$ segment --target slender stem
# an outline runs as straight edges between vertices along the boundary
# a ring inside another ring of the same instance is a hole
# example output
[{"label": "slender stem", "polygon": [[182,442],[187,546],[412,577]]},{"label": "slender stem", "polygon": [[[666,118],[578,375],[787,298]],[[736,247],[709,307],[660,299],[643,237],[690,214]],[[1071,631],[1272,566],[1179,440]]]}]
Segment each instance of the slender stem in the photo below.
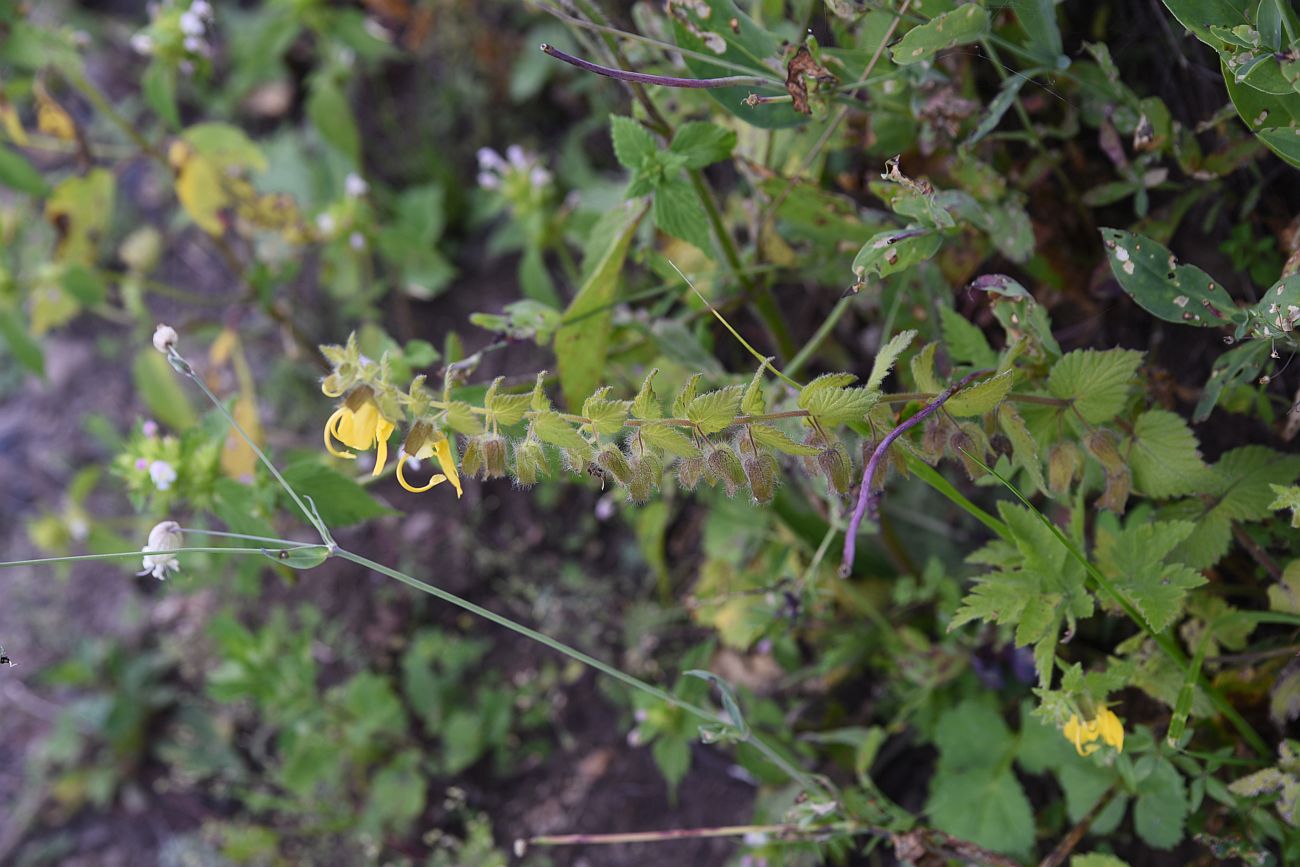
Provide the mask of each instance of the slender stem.
[{"label": "slender stem", "polygon": [[182,527],[180,531],[187,534],[212,536],[274,543],[288,547],[318,547],[318,543],[306,542],[245,534],[212,530]]},{"label": "slender stem", "polygon": [[317,514],[315,508],[309,508],[253,439],[210,390],[194,370],[187,360],[173,347],[169,350],[168,357],[174,368],[191,379],[249,447],[287,493],[306,519],[318,532],[327,546],[332,547],[334,543],[329,531]]},{"label": "slender stem", "polygon": [[1060,867],[1087,833],[1097,818],[1109,804],[1118,791],[1118,785],[1112,785],[1103,794],[1088,812],[1067,834],[1040,863],[1039,867]]},{"label": "slender stem", "polygon": [[842,297],[818,327],[814,334],[794,356],[786,366],[787,373],[793,376],[812,358],[822,343],[835,327],[851,305],[852,297]]},{"label": "slender stem", "polygon": [[602,834],[545,835],[528,838],[525,844],[539,846],[606,845],[667,842],[676,840],[731,837],[741,837],[753,834],[771,835],[784,840],[802,840],[822,837],[829,834],[866,834],[886,836],[892,833],[889,829],[848,821],[806,826],[793,824],[745,825]]},{"label": "slender stem", "polygon": [[990,374],[990,370],[985,369],[972,372],[947,388],[915,414],[894,428],[880,443],[872,454],[865,467],[857,501],[846,530],[843,555],[840,571],[842,578],[851,574],[856,552],[856,537],[859,526],[868,512],[873,519],[878,515],[880,495],[873,492],[876,474],[889,447],[903,434],[937,411],[949,398],[976,378]]},{"label": "slender stem", "polygon": [[129,120],[118,112],[116,108],[109,102],[93,83],[79,73],[65,72],[66,80],[87,99],[99,111],[124,133],[142,152],[165,162],[163,154],[156,146],[149,142]]},{"label": "slender stem", "polygon": [[768,79],[756,76],[733,76],[705,79],[697,79],[657,75],[614,68],[600,65],[568,54],[547,43],[542,43],[539,48],[543,53],[583,70],[618,80],[676,88],[707,89],[741,86],[769,86],[773,83]]},{"label": "slender stem", "polygon": [[50,564],[64,562],[91,561],[115,559],[126,559],[163,554],[168,555],[194,553],[225,554],[248,554],[265,555],[269,549],[261,548],[218,547],[182,547],[165,551],[130,551],[19,560],[0,562],[0,568]]},{"label": "slender stem", "polygon": [[[667,703],[711,724],[730,724],[715,712],[685,701],[665,691],[564,643],[447,591],[384,565],[341,548],[335,548],[335,555],[403,583],[548,647],[631,687]],[[817,783],[810,775],[794,766],[772,747],[751,732],[745,740],[808,792],[824,791],[824,787]]]}]

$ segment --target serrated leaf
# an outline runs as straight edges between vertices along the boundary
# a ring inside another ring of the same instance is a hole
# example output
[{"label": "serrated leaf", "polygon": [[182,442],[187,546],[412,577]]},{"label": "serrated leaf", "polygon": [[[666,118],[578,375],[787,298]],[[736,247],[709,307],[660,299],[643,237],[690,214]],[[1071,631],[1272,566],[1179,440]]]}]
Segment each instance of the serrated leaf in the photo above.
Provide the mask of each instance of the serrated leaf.
[{"label": "serrated leaf", "polygon": [[821,389],[830,388],[837,388],[847,386],[857,381],[858,376],[848,373],[827,373],[819,376],[804,386],[801,393],[808,396]]},{"label": "serrated leaf", "polygon": [[563,448],[586,452],[590,446],[574,426],[559,414],[551,410],[540,411],[533,417],[531,427],[536,436],[544,442]]},{"label": "serrated leaf", "polygon": [[1300,486],[1294,485],[1287,486],[1270,484],[1270,489],[1275,496],[1273,501],[1268,505],[1271,510],[1281,510],[1285,509],[1291,511],[1291,526],[1300,530]]},{"label": "serrated leaf", "polygon": [[1164,410],[1154,409],[1139,415],[1133,426],[1133,435],[1126,450],[1136,492],[1156,499],[1195,493],[1201,485],[1208,468],[1201,458],[1196,437],[1180,416]]},{"label": "serrated leaf", "polygon": [[1098,557],[1111,574],[1115,585],[1134,603],[1156,633],[1162,632],[1182,615],[1184,603],[1188,590],[1206,583],[1204,576],[1181,563],[1170,563],[1165,559],[1196,530],[1196,525],[1188,521],[1158,521],[1132,525],[1121,530],[1098,553]]},{"label": "serrated leaf", "polygon": [[911,359],[910,368],[916,388],[923,392],[936,394],[944,391],[944,386],[940,382],[935,372],[935,356],[938,347],[938,343],[929,343]]},{"label": "serrated leaf", "polygon": [[742,413],[748,415],[760,415],[766,412],[766,401],[762,392],[762,387],[767,366],[773,359],[769,357],[760,365],[746,389],[741,400],[740,408]]},{"label": "serrated leaf", "polygon": [[944,342],[950,358],[957,363],[967,363],[977,368],[996,367],[998,358],[997,354],[990,346],[987,339],[979,328],[954,310],[942,305],[939,309]]},{"label": "serrated leaf", "polygon": [[639,434],[643,440],[653,446],[663,450],[669,454],[680,457],[695,457],[701,454],[700,450],[694,443],[692,439],[682,432],[679,427],[661,422],[652,422],[639,426]]},{"label": "serrated leaf", "polygon": [[652,135],[638,122],[630,117],[612,115],[610,119],[611,135],[615,156],[622,166],[634,172],[640,171],[648,161],[653,160],[659,148]]},{"label": "serrated leaf", "polygon": [[1108,421],[1113,418],[1123,409],[1135,376],[1143,357],[1142,353],[1132,350],[1116,349],[1101,351],[1088,349],[1069,352],[1053,366],[1048,379],[1048,388],[1053,396],[1072,401],[1074,408],[1087,423],[1096,424]]},{"label": "serrated leaf", "polygon": [[1015,370],[1007,370],[958,392],[945,403],[944,407],[950,414],[960,417],[978,416],[987,413],[1006,397],[1010,390],[1014,380]]},{"label": "serrated leaf", "polygon": [[799,405],[822,423],[830,425],[859,422],[865,418],[866,414],[879,400],[880,393],[864,387],[852,388],[830,387],[817,390],[810,394],[806,392],[801,393],[798,401]]},{"label": "serrated leaf", "polygon": [[927,60],[939,51],[953,46],[977,41],[987,35],[990,29],[990,17],[988,11],[978,4],[972,3],[942,14],[923,24],[912,28],[891,49],[891,56],[895,63],[904,65]]},{"label": "serrated leaf", "polygon": [[616,434],[624,427],[624,423],[628,416],[630,405],[628,401],[617,401],[609,400],[601,396],[610,390],[606,388],[584,401],[582,415],[591,420],[596,433],[606,436]]},{"label": "serrated leaf", "polygon": [[998,417],[1000,428],[1012,443],[1014,465],[1025,470],[1039,491],[1045,491],[1047,487],[1042,471],[1042,463],[1037,441],[1033,436],[1016,408],[1009,403],[1003,402],[998,409]]},{"label": "serrated leaf", "polygon": [[686,179],[675,177],[666,180],[655,188],[653,199],[653,218],[655,226],[664,232],[691,244],[707,255],[712,255],[712,243],[708,216],[695,191]]},{"label": "serrated leaf", "polygon": [[865,385],[865,389],[877,391],[880,389],[898,358],[910,345],[917,335],[917,331],[909,329],[898,333],[885,344],[877,354],[874,360],[871,372]]},{"label": "serrated leaf", "polygon": [[534,388],[530,394],[530,406],[533,411],[542,411],[551,409],[552,404],[544,389],[545,378],[547,371],[539,371],[536,378]]},{"label": "serrated leaf", "polygon": [[655,419],[663,417],[663,409],[653,388],[653,380],[660,370],[654,367],[647,375],[640,390],[632,402],[631,413],[633,417],[640,419]]},{"label": "serrated leaf", "polygon": [[695,423],[702,433],[707,435],[721,431],[732,424],[738,412],[743,390],[741,386],[730,386],[725,388],[705,393],[691,400],[685,410],[685,416]]},{"label": "serrated leaf", "polygon": [[682,418],[686,417],[686,407],[695,399],[699,383],[702,378],[700,374],[693,374],[684,384],[673,402],[672,411],[673,417]]},{"label": "serrated leaf", "polygon": [[820,448],[803,444],[793,440],[782,431],[772,426],[764,424],[751,424],[749,428],[750,433],[759,444],[767,446],[786,454],[805,456],[815,456],[821,452]]},{"label": "serrated leaf", "polygon": [[319,459],[312,457],[291,463],[283,469],[283,475],[290,485],[301,495],[311,497],[322,520],[331,527],[342,527],[373,518],[396,513],[374,499],[368,491],[351,478],[322,463]]},{"label": "serrated leaf", "polygon": [[1239,521],[1257,521],[1268,517],[1273,512],[1272,503],[1274,497],[1272,486],[1277,483],[1288,484],[1294,482],[1300,473],[1300,456],[1283,454],[1263,446],[1246,446],[1226,452],[1213,467],[1215,478],[1206,492],[1218,497],[1214,510],[1229,519]]},{"label": "serrated leaf", "polygon": [[1246,313],[1235,306],[1226,289],[1197,267],[1179,263],[1167,248],[1147,237],[1115,229],[1103,228],[1101,232],[1113,273],[1123,289],[1140,306],[1153,315],[1170,322],[1202,327],[1216,327],[1245,322]]},{"label": "serrated leaf", "polygon": [[497,424],[508,427],[517,424],[522,421],[532,402],[532,392],[521,394],[506,394],[496,393],[492,395],[490,399],[485,401],[485,407],[494,413]]},{"label": "serrated leaf", "polygon": [[1184,838],[1184,828],[1189,810],[1186,786],[1182,776],[1171,762],[1162,756],[1154,756],[1155,766],[1150,774],[1138,784],[1138,794],[1134,808],[1134,825],[1139,837],[1151,847],[1159,849],[1171,849]]},{"label": "serrated leaf", "polygon": [[737,140],[736,133],[712,123],[700,121],[694,121],[683,124],[679,127],[670,146],[670,151],[684,158],[684,167],[688,169],[698,169],[728,159],[735,147]]}]

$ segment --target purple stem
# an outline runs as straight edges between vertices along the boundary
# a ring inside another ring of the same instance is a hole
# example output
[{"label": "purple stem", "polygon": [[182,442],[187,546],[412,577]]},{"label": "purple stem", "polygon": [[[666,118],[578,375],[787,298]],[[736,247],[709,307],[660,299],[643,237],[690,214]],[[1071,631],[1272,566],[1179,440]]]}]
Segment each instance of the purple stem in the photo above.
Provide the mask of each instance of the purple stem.
[{"label": "purple stem", "polygon": [[975,379],[994,371],[983,369],[969,374],[940,393],[915,414],[894,428],[880,443],[872,454],[865,467],[857,501],[846,531],[840,575],[847,578],[851,573],[856,553],[856,538],[859,526],[868,513],[873,519],[877,517],[881,494],[872,492],[875,477],[888,449],[900,436],[935,412],[954,394]]},{"label": "purple stem", "polygon": [[542,43],[539,48],[543,53],[586,71],[620,80],[667,87],[700,89],[719,88],[738,86],[777,86],[776,82],[756,76],[733,76],[720,78],[698,79],[663,76],[629,71],[600,65],[568,54],[546,43]]}]

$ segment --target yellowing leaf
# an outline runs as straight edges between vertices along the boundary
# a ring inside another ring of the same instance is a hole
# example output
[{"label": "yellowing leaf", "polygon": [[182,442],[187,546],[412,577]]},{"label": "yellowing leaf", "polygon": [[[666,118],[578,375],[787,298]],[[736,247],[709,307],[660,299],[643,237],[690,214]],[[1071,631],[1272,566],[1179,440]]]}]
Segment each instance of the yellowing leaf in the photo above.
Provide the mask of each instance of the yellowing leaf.
[{"label": "yellowing leaf", "polygon": [[200,228],[212,235],[219,236],[224,233],[224,224],[219,213],[231,204],[231,199],[225,188],[220,170],[214,162],[200,155],[185,143],[178,141],[173,143],[169,152],[169,160],[176,172],[176,191],[182,207]]},{"label": "yellowing leaf", "polygon": [[37,107],[37,121],[39,131],[46,134],[63,140],[72,141],[76,139],[76,125],[71,117],[48,93],[39,83],[34,89]]},{"label": "yellowing leaf", "polygon": [[112,172],[97,168],[80,177],[71,177],[62,182],[55,188],[46,204],[45,217],[54,227],[59,236],[54,255],[61,260],[91,266],[96,261],[98,244],[106,233],[112,210],[115,182]]}]

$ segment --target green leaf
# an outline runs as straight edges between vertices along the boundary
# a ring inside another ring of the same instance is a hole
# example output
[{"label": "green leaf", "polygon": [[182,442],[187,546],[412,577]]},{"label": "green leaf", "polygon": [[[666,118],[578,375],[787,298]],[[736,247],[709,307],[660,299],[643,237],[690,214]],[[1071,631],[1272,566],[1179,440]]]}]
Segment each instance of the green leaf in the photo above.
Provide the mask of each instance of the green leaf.
[{"label": "green leaf", "polygon": [[1123,289],[1140,306],[1156,317],[1170,322],[1201,327],[1219,327],[1244,322],[1247,314],[1235,305],[1224,286],[1216,282],[1196,266],[1179,263],[1166,247],[1147,237],[1104,227],[1101,231],[1112,271]]},{"label": "green leaf", "polygon": [[698,386],[703,376],[697,373],[688,378],[673,401],[672,410],[673,417],[678,418],[685,417],[686,408],[692,400],[696,397]]},{"label": "green leaf", "polygon": [[206,122],[193,125],[185,129],[182,136],[195,150],[198,154],[208,159],[219,170],[250,169],[256,172],[265,172],[268,166],[266,158],[255,142],[241,128],[218,122]]},{"label": "green leaf", "polygon": [[1164,410],[1154,409],[1139,415],[1133,426],[1133,436],[1127,448],[1128,460],[1136,492],[1151,497],[1162,498],[1196,493],[1208,468],[1201,458],[1196,437],[1180,416]]},{"label": "green leaf", "polygon": [[188,393],[164,356],[149,347],[139,351],[132,366],[133,377],[136,393],[143,399],[151,414],[173,430],[184,431],[197,423],[197,415],[189,399]]},{"label": "green leaf", "polygon": [[735,147],[737,140],[736,133],[732,131],[708,122],[695,121],[684,124],[678,128],[670,147],[670,151],[684,158],[684,167],[688,169],[698,169],[728,159]]},{"label": "green leaf", "polygon": [[942,244],[942,238],[934,229],[910,227],[877,233],[861,247],[852,264],[852,273],[860,281],[873,274],[883,277],[905,270],[920,262],[932,258]]},{"label": "green leaf", "polygon": [[1247,7],[1251,5],[1252,0],[1163,0],[1164,4],[1184,28],[1217,50],[1223,46],[1222,41],[1212,36],[1209,31],[1210,26],[1215,25],[1229,28],[1248,21]]},{"label": "green leaf", "polygon": [[1137,833],[1149,846],[1159,849],[1171,849],[1184,838],[1184,828],[1189,811],[1189,805],[1185,783],[1182,776],[1170,761],[1162,756],[1152,756],[1155,766],[1151,773],[1138,784],[1138,794],[1134,809],[1134,823]]},{"label": "green leaf", "polygon": [[927,60],[940,50],[957,45],[978,41],[990,32],[990,18],[987,10],[975,3],[971,3],[940,15],[926,23],[912,28],[891,49],[891,56],[895,63],[903,65]]},{"label": "green leaf", "polygon": [[[988,104],[978,124],[964,143],[964,147],[969,148],[994,131],[1000,123],[1002,119],[1015,102],[1022,87],[1030,79],[1023,75],[1010,76],[1003,81],[998,93]],[[1037,0],[1022,0],[1022,2],[1037,2]]]},{"label": "green leaf", "polygon": [[553,410],[539,411],[532,419],[532,429],[536,436],[543,441],[559,447],[584,452],[591,447],[573,425]]},{"label": "green leaf", "polygon": [[668,784],[670,791],[675,793],[678,786],[689,770],[691,763],[690,742],[678,736],[665,735],[655,739],[652,745],[652,756],[658,768]]},{"label": "green leaf", "polygon": [[425,809],[426,782],[421,769],[421,753],[417,750],[406,750],[378,771],[370,782],[364,811],[360,819],[360,826],[373,834],[382,836],[387,832],[403,834]]},{"label": "green leaf", "polygon": [[49,187],[40,173],[27,160],[23,155],[7,147],[0,147],[0,184],[21,193],[37,196],[44,196],[49,192]]},{"label": "green leaf", "polygon": [[151,61],[141,79],[141,87],[145,100],[169,129],[175,130],[181,127],[181,120],[175,97],[176,81],[175,69],[167,62],[155,56]]},{"label": "green leaf", "polygon": [[742,386],[730,386],[725,388],[705,393],[693,399],[686,407],[685,416],[696,424],[703,434],[708,435],[721,431],[732,424],[738,412],[743,390]]},{"label": "green leaf", "polygon": [[1268,341],[1252,340],[1232,348],[1218,357],[1212,366],[1212,370],[1193,413],[1193,422],[1198,423],[1208,419],[1223,391],[1235,386],[1253,382],[1268,358],[1270,347]]},{"label": "green leaf", "polygon": [[283,471],[284,477],[299,495],[311,497],[323,521],[331,527],[340,527],[355,524],[373,518],[397,513],[380,503],[363,487],[351,478],[335,470],[313,456],[290,463]]},{"label": "green leaf", "polygon": [[1012,404],[1004,402],[998,408],[998,418],[1001,429],[1010,440],[1013,448],[1013,464],[1018,467],[1024,469],[1038,490],[1046,491],[1047,487],[1042,470],[1042,463],[1037,440],[1033,436],[1016,408]]},{"label": "green leaf", "polygon": [[484,407],[494,413],[497,424],[508,427],[519,423],[529,409],[532,398],[532,393],[516,394],[502,394],[496,390],[504,377],[498,377],[489,388],[484,401]]},{"label": "green leaf", "polygon": [[929,343],[911,359],[909,367],[916,387],[922,392],[937,394],[945,390],[943,385],[939,381],[934,368],[934,361],[938,346],[938,343]]},{"label": "green leaf", "polygon": [[[1063,46],[1062,39],[1057,22],[1056,4],[1055,0],[1011,0],[1011,5],[1027,36],[1027,46],[1035,59],[1048,68],[1060,68],[1062,62]],[[1013,75],[1008,81],[1022,77]]]},{"label": "green leaf", "polygon": [[84,306],[94,306],[104,302],[107,297],[107,287],[97,273],[80,264],[73,264],[66,268],[61,276],[61,285],[66,292]]},{"label": "green leaf", "polygon": [[899,333],[889,340],[880,350],[873,361],[872,370],[864,387],[869,390],[879,391],[898,358],[911,344],[917,335],[917,331],[909,329]]},{"label": "green leaf", "polygon": [[821,449],[794,441],[782,431],[772,426],[764,424],[753,424],[749,426],[749,430],[755,441],[786,454],[805,456],[814,456],[820,453]]},{"label": "green leaf", "polygon": [[289,549],[270,549],[264,552],[265,556],[279,564],[297,570],[305,570],[313,568],[323,563],[329,557],[329,549],[324,546],[312,546],[308,547]]},{"label": "green leaf", "polygon": [[955,362],[967,363],[976,368],[997,367],[998,355],[990,346],[981,329],[951,308],[942,305],[939,310],[944,342],[950,358]]},{"label": "green leaf", "polygon": [[639,435],[648,443],[672,455],[682,457],[694,457],[700,454],[700,450],[688,436],[683,433],[678,427],[660,422],[653,422],[639,426]]},{"label": "green leaf", "polygon": [[600,250],[589,253],[584,265],[585,278],[573,300],[565,312],[565,320],[570,322],[557,330],[554,342],[561,385],[568,406],[575,407],[594,391],[604,372],[612,321],[612,303],[617,294],[623,264],[633,235],[645,212],[643,208],[628,207],[614,210],[603,219],[607,224],[606,229],[613,229]]},{"label": "green leaf", "polygon": [[616,158],[622,166],[634,172],[640,171],[649,161],[653,161],[660,148],[651,134],[637,121],[630,117],[611,115],[610,120],[612,142]]},{"label": "green leaf", "polygon": [[653,219],[656,227],[668,234],[690,243],[705,253],[711,255],[712,244],[708,217],[691,183],[679,177],[666,180],[655,188],[653,199]]},{"label": "green leaf", "polygon": [[1071,856],[1070,867],[1130,867],[1128,862],[1109,854],[1090,853]]},{"label": "green leaf", "polygon": [[1294,485],[1286,486],[1274,484],[1270,484],[1270,489],[1275,496],[1274,500],[1269,504],[1269,508],[1273,510],[1289,509],[1292,513],[1291,520],[1291,526],[1300,530],[1300,486]]},{"label": "green leaf", "polygon": [[306,114],[326,142],[349,159],[353,166],[361,165],[361,136],[346,95],[333,75],[319,74],[312,78],[311,91],[306,103]]},{"label": "green leaf", "polygon": [[760,415],[766,412],[766,402],[762,390],[767,365],[774,359],[768,358],[760,365],[746,389],[742,398],[740,406],[741,412],[747,415]]},{"label": "green leaf", "polygon": [[1122,410],[1143,355],[1134,350],[1114,349],[1105,351],[1089,350],[1076,350],[1065,355],[1053,366],[1049,376],[1048,388],[1053,396],[1072,401],[1075,409],[1087,423],[1096,424],[1108,421],[1113,418]]},{"label": "green leaf", "polygon": [[818,389],[810,394],[806,390],[800,394],[798,404],[821,422],[830,425],[858,422],[863,421],[867,412],[879,401],[880,393],[865,387],[852,388],[831,387]]},{"label": "green leaf", "polygon": [[1098,557],[1110,573],[1115,584],[1135,605],[1155,632],[1162,632],[1182,615],[1187,591],[1206,583],[1205,576],[1181,563],[1169,563],[1165,560],[1197,527],[1190,521],[1148,521],[1124,528],[1104,546],[1099,546]]},{"label": "green leaf", "polygon": [[1245,446],[1226,452],[1214,466],[1215,479],[1204,492],[1218,498],[1214,509],[1229,519],[1239,521],[1256,521],[1265,519],[1273,513],[1273,484],[1291,484],[1300,472],[1300,456],[1283,454],[1263,446]]},{"label": "green leaf", "polygon": [[40,344],[29,335],[26,324],[17,313],[11,310],[0,309],[0,336],[4,341],[9,351],[20,364],[40,376],[44,377],[44,356]]},{"label": "green leaf", "polygon": [[610,390],[606,388],[584,401],[582,415],[592,420],[592,425],[597,433],[603,435],[612,435],[618,433],[623,427],[628,415],[630,405],[628,401],[615,401],[606,399],[604,395]]},{"label": "green leaf", "polygon": [[632,403],[631,412],[632,416],[639,419],[657,419],[663,417],[663,408],[653,388],[653,380],[660,370],[654,367],[648,373],[638,393]]},{"label": "green leaf", "polygon": [[990,411],[1006,397],[1010,390],[1014,381],[1015,371],[1009,369],[958,392],[943,405],[950,414],[959,417],[980,416]]},{"label": "green leaf", "polygon": [[1255,135],[1275,153],[1284,160],[1296,168],[1300,168],[1300,135],[1295,127],[1277,127],[1257,130]]}]

